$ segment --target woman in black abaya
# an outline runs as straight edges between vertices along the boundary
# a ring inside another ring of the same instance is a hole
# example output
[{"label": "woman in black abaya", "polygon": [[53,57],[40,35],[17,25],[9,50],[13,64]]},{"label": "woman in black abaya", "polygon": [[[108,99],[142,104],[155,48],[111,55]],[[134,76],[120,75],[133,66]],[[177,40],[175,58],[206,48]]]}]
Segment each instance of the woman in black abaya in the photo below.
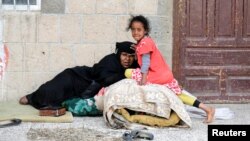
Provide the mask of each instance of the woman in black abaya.
[{"label": "woman in black abaya", "polygon": [[120,80],[125,78],[124,71],[128,68],[135,68],[139,66],[135,60],[134,55],[135,51],[130,47],[134,44],[131,42],[121,42],[116,44],[116,53],[109,54],[102,59],[96,64],[93,67],[81,66],[66,69],[60,73],[51,80],[41,85],[36,91],[21,98],[19,101],[22,104],[29,104],[38,109],[49,106],[55,107],[56,106],[61,106],[61,103],[66,100],[79,97],[84,99],[92,97],[102,88],[110,85]]}]

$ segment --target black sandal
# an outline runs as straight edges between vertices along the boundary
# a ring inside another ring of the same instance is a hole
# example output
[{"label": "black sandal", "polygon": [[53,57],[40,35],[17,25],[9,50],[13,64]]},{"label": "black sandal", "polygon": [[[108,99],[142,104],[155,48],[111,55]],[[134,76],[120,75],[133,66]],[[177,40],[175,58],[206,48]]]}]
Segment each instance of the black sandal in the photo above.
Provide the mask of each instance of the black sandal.
[{"label": "black sandal", "polygon": [[0,121],[0,128],[2,128],[10,126],[14,126],[18,125],[23,121],[20,119],[10,119],[12,120],[8,120]]},{"label": "black sandal", "polygon": [[152,140],[154,139],[154,135],[151,133],[138,130],[133,130],[129,132],[125,132],[122,137],[124,141],[133,141],[133,139],[139,138],[141,139]]}]

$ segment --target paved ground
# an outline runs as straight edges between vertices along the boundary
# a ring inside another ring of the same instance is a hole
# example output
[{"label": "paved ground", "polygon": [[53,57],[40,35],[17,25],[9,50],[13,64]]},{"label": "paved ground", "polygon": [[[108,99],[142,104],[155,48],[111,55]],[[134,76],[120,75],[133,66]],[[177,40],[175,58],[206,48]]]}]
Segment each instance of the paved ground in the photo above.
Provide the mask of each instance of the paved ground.
[{"label": "paved ground", "polygon": [[[0,128],[0,141],[70,141],[68,140],[77,141],[122,141],[121,137],[125,130],[114,130],[109,128],[105,125],[102,117],[83,117],[81,118],[74,118],[74,123],[33,123],[27,122],[20,125],[6,128]],[[193,123],[192,128],[173,128],[151,129],[148,131],[154,134],[154,141],[207,141],[207,124],[202,123],[203,119],[196,119],[192,118]],[[211,124],[246,124],[250,125],[250,104],[218,104],[212,106],[217,107],[227,107],[235,112],[235,118],[231,120],[216,120]]]}]

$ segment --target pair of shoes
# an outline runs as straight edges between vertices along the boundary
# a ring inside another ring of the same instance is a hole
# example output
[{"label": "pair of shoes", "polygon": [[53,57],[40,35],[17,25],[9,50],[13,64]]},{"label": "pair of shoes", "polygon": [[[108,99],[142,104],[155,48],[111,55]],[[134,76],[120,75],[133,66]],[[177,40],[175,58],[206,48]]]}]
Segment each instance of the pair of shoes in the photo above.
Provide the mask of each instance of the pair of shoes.
[{"label": "pair of shoes", "polygon": [[154,135],[151,133],[138,130],[133,130],[130,132],[125,132],[122,137],[124,141],[133,141],[133,139],[139,138],[141,139],[152,140],[154,139]]}]

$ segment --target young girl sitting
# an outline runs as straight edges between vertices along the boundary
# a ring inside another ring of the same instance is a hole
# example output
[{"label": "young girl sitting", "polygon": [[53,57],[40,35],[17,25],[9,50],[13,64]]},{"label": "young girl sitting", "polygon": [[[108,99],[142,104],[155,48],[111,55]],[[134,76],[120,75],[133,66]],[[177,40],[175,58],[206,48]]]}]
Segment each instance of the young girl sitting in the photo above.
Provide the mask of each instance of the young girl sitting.
[{"label": "young girl sitting", "polygon": [[140,85],[150,84],[151,83],[164,85],[173,91],[185,104],[197,107],[205,111],[207,115],[207,119],[203,122],[208,123],[212,122],[214,117],[215,109],[204,104],[199,101],[194,97],[184,94],[179,86],[178,82],[173,76],[173,74],[168,66],[165,61],[153,40],[149,35],[150,29],[149,21],[144,16],[140,15],[131,18],[128,26],[127,30],[131,29],[132,36],[137,42],[135,47],[138,64],[140,65],[140,69],[127,69],[125,73],[127,78],[137,79]]}]

